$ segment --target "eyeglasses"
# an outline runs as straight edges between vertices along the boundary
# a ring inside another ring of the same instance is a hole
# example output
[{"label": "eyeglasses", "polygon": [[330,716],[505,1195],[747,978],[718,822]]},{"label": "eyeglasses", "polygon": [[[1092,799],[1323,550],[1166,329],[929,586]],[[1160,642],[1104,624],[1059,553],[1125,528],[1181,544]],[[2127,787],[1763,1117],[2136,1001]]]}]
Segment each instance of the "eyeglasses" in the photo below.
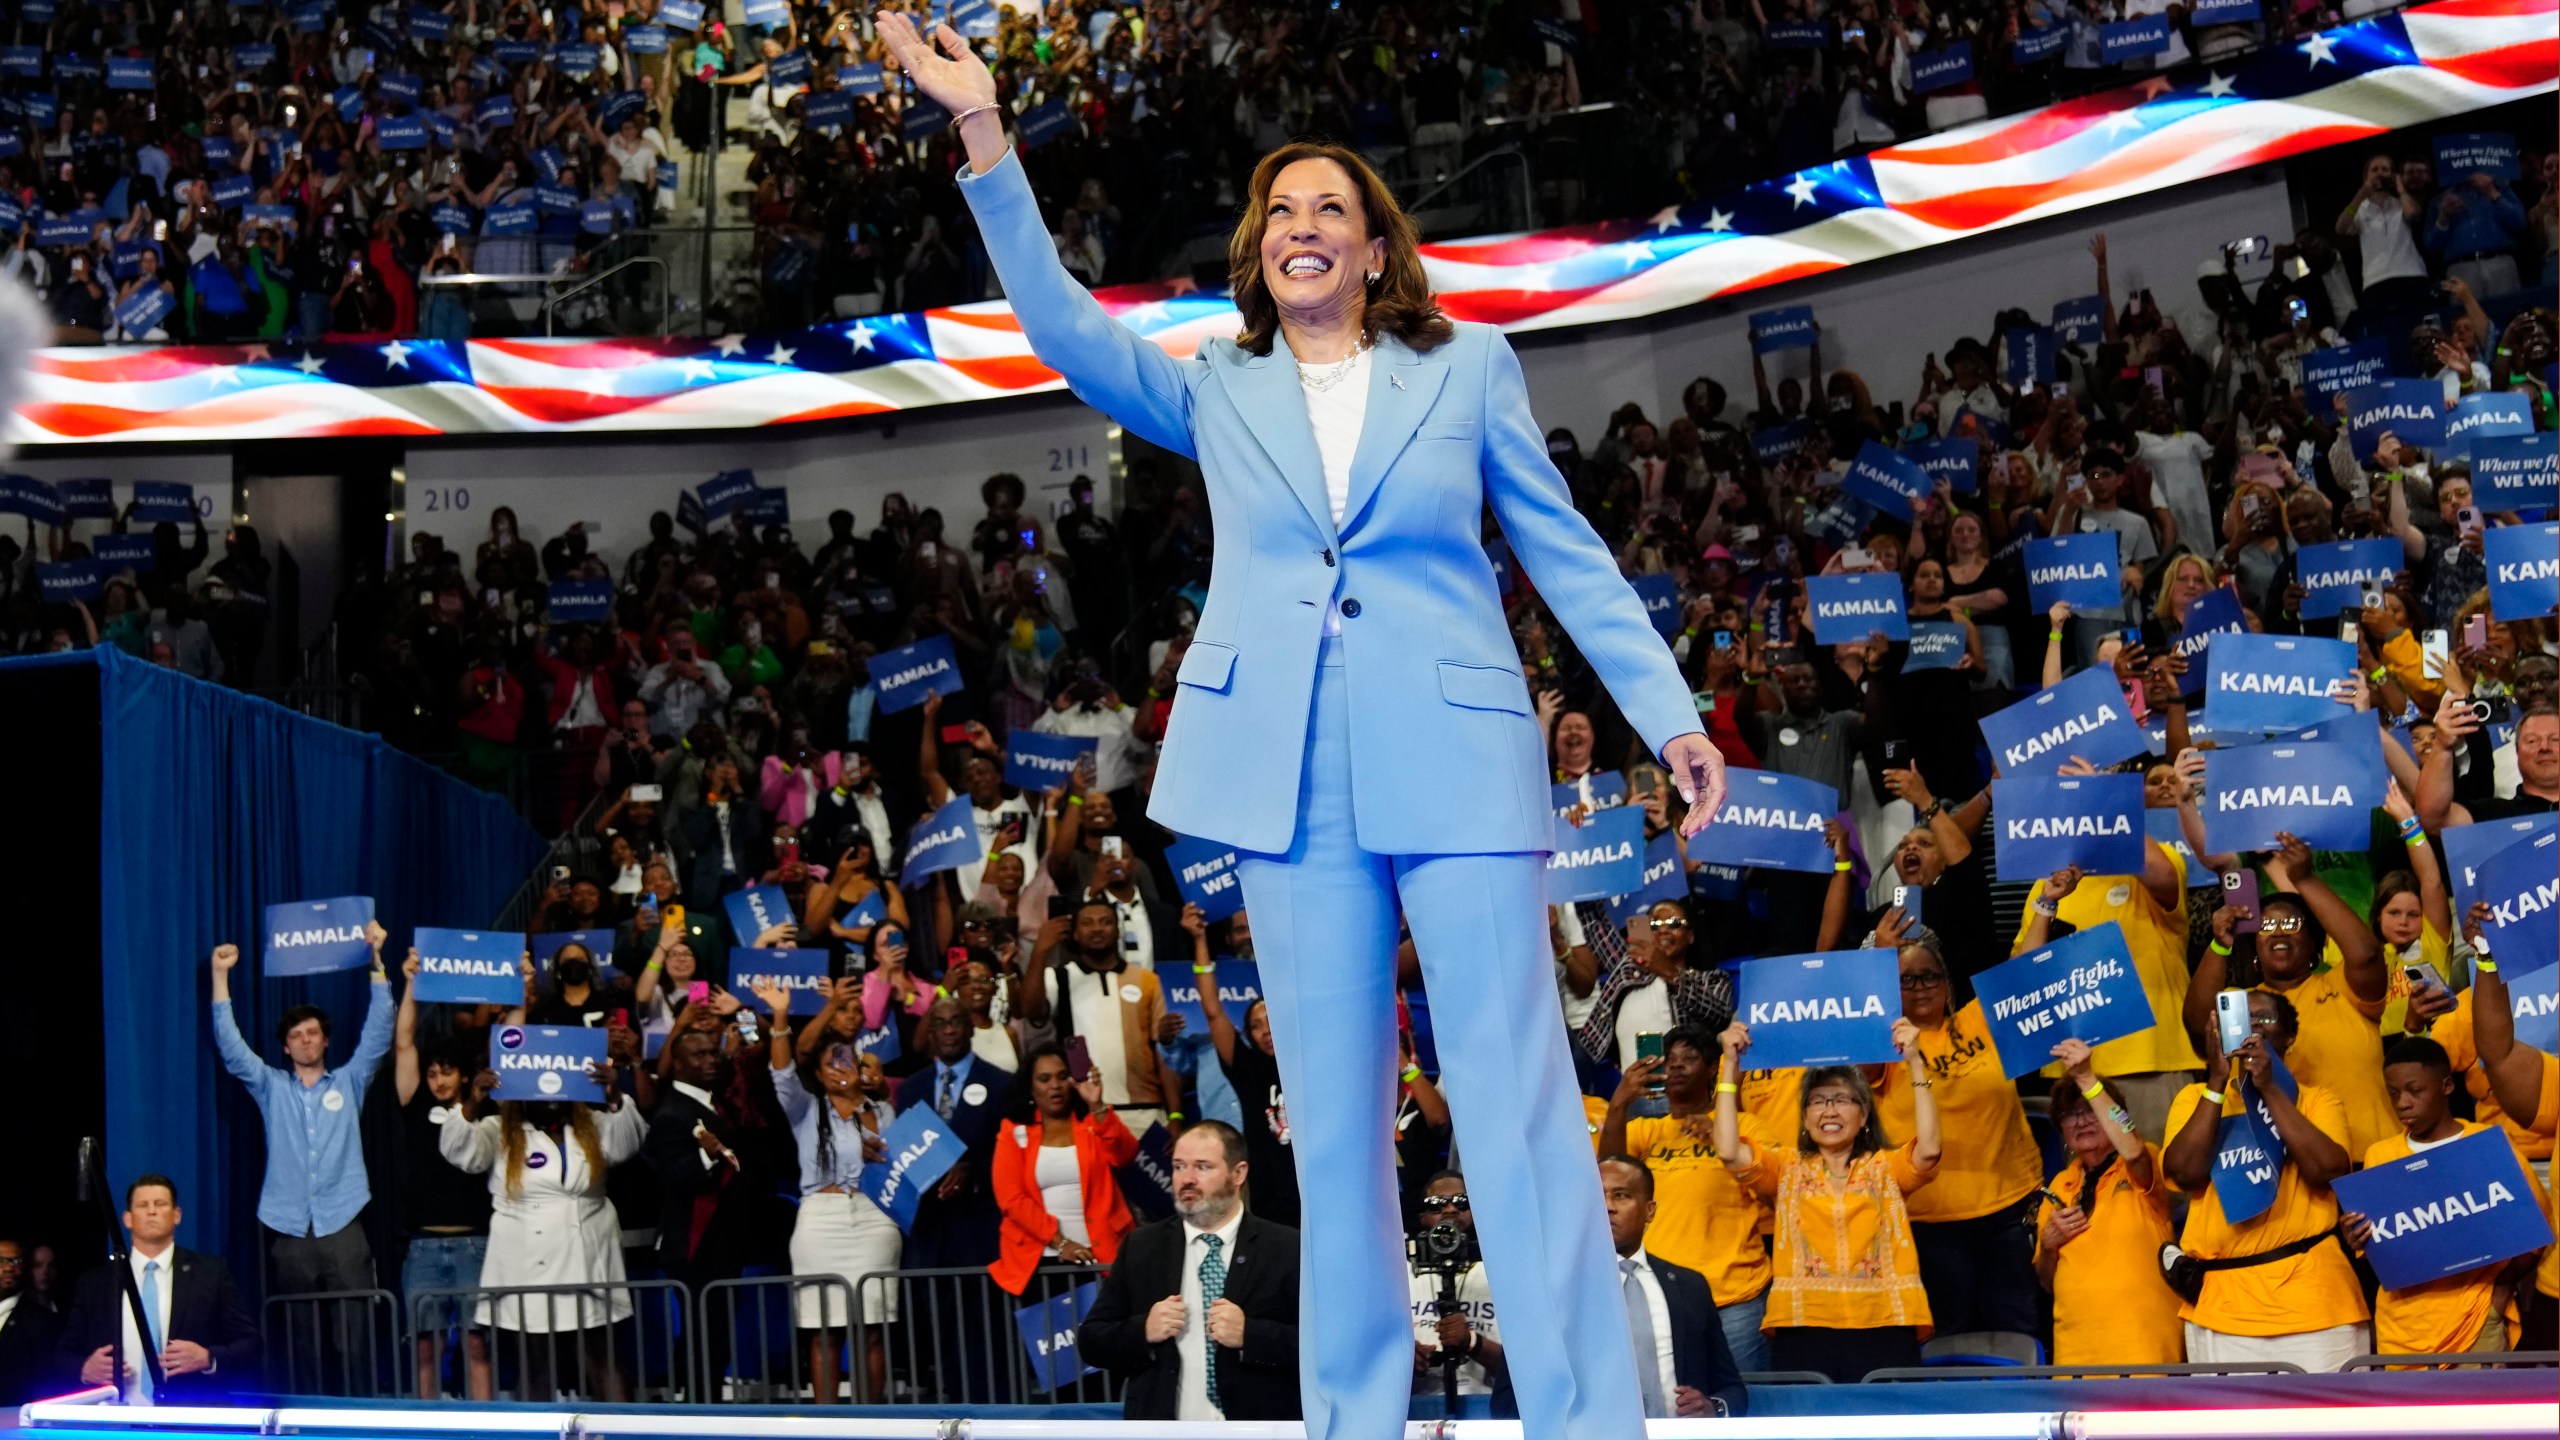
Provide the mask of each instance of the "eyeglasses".
[{"label": "eyeglasses", "polygon": [[1805,1108],[1808,1112],[1830,1110],[1853,1110],[1863,1108],[1860,1101],[1853,1095],[1845,1094],[1823,1093],[1806,1097]]},{"label": "eyeglasses", "polygon": [[1943,972],[1919,972],[1900,976],[1901,987],[1906,990],[1925,990],[1947,984],[1948,976]]},{"label": "eyeglasses", "polygon": [[1653,931],[1680,930],[1686,929],[1690,926],[1687,920],[1675,917],[1656,918],[1649,921],[1649,926]]},{"label": "eyeglasses", "polygon": [[1426,1196],[1419,1203],[1420,1210],[1427,1213],[1446,1211],[1467,1210],[1471,1209],[1468,1197],[1463,1195],[1455,1196]]}]

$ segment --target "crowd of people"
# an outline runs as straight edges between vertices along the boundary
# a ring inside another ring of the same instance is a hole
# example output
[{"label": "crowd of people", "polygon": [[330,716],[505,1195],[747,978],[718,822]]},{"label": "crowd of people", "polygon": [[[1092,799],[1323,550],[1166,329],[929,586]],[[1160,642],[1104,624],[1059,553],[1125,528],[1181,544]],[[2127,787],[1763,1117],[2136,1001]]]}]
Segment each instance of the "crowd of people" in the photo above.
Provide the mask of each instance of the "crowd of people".
[{"label": "crowd of people", "polygon": [[[2373,1218],[2343,1211],[2330,1186],[2356,1168],[2492,1128],[2544,1177],[2560,1110],[2551,1058],[2516,1040],[2505,979],[2450,895],[2443,836],[2560,805],[2555,622],[2488,613],[2484,537],[2520,520],[2475,507],[2464,454],[2385,439],[2364,459],[2338,402],[2306,400],[2305,361],[2352,338],[2383,341],[2390,376],[2516,397],[2538,431],[2554,429],[2551,297],[2518,289],[2549,266],[2550,156],[2533,156],[2538,254],[2438,239],[2519,196],[2506,184],[2379,153],[2342,213],[2282,244],[2262,282],[2209,274],[2201,314],[2114,291],[2104,236],[2090,239],[2101,323],[2041,370],[2013,368],[2041,329],[2018,310],[1944,343],[1905,402],[1811,354],[1740,413],[1702,376],[1668,416],[1622,405],[1591,438],[1555,428],[1548,452],[1630,577],[1668,576],[1678,618],[1665,635],[1726,760],[1830,787],[1829,873],[1683,863],[1686,891],[1624,915],[1602,900],[1552,908],[1559,1022],[1577,1054],[1635,1332],[1660,1350],[1646,1404],[1683,1415],[1746,1404],[1736,1373],[1914,1365],[1930,1335],[2023,1335],[2061,1364],[2284,1361],[2330,1371],[2358,1354],[2552,1349],[2560,1269],[2529,1254],[2408,1291],[2381,1287],[2361,1259]],[[492,1286],[975,1267],[1018,1297],[1048,1268],[1112,1267],[1083,1354],[1127,1377],[1132,1415],[1252,1417],[1296,1404],[1274,1290],[1224,1300],[1164,1246],[1274,1247],[1322,1193],[1300,1185],[1270,1028],[1259,1004],[1230,1008],[1216,977],[1254,958],[1250,912],[1206,921],[1145,818],[1153,751],[1175,709],[1211,555],[1201,488],[1171,460],[1141,459],[1116,518],[1079,481],[1063,514],[1032,515],[1019,477],[993,476],[966,537],[890,494],[873,529],[838,511],[816,549],[742,516],[688,534],[666,513],[627,555],[595,553],[578,529],[537,544],[502,510],[471,554],[417,533],[408,565],[348,594],[342,631],[401,744],[459,747],[466,772],[497,778],[522,746],[559,753],[582,782],[528,931],[591,933],[525,976],[521,1007],[421,1005],[377,932],[372,1006],[350,1061],[329,1067],[329,1015],[283,1016],[283,1067],[259,1057],[230,1019],[231,949],[214,954],[212,1037],[266,1115],[266,1271],[281,1291]],[[2206,854],[2196,810],[2213,741],[2181,637],[2188,609],[2227,589],[2247,631],[2308,636],[2301,547],[2357,536],[2398,541],[2398,575],[2346,613],[2392,778],[2373,850]],[[2127,763],[2170,824],[2136,872],[1996,885],[1985,715],[2089,668],[2111,672],[2155,719],[2153,754]],[[1640,806],[1647,837],[1677,833],[1684,806],[1537,595],[1538,575],[1499,570],[1566,828],[1613,804]],[[1737,961],[1870,946],[1895,952],[1902,991],[1895,1066],[1755,1070],[1730,971]],[[2011,1081],[1992,1052],[1974,978],[2011,956],[2111,922],[2122,929],[2153,1023],[2106,1045],[2059,1044],[2049,1074]],[[1415,1234],[1467,1222],[1418,965],[1406,949],[1395,1097],[1398,1187]],[[1502,1317],[1462,1242],[1454,1267],[1414,1278],[1415,1395],[1504,1396]],[[512,1022],[606,1029],[608,1104],[487,1103],[488,1028]],[[1921,670],[1900,641],[1813,642],[1806,580],[1862,572],[1900,581],[1911,619],[1961,627],[1962,661]],[[855,1181],[900,1113],[929,1106],[966,1147],[902,1231]],[[881,1395],[895,1291],[800,1297],[820,1399],[853,1367]],[[1942,481],[1905,522],[1842,489],[1861,450],[1966,440],[1975,485]],[[2021,556],[2035,537],[2112,533],[2121,577],[2115,605],[2032,606]],[[2271,1204],[2235,1219],[2211,1182],[2222,1125],[2255,1094],[2284,1146]],[[870,662],[883,648],[941,636],[966,684],[909,709],[886,710]],[[1023,730],[1095,740],[1093,760],[1047,790],[1007,783],[1006,737]],[[733,950],[823,948],[823,990],[730,989]],[[902,875],[921,820],[964,797],[983,859]],[[419,1390],[490,1393],[490,1357],[424,1340]],[[364,1158],[356,1118],[386,1057],[404,1141]],[[549,581],[615,581],[609,621],[547,622]],[[746,886],[780,887],[788,919],[738,934],[722,902]],[[1131,1170],[1158,1126],[1170,1144],[1169,1214]],[[618,1299],[579,1314],[606,1395]],[[404,1256],[373,1256],[357,1216],[391,1206]],[[2215,1007],[2246,991],[2247,1042],[2225,1047]],[[95,1334],[70,1330],[56,1353],[72,1369],[97,1364]]]},{"label": "crowd of people", "polygon": [[[254,342],[511,333],[528,319],[441,277],[598,274],[656,244],[680,196],[711,197],[720,224],[751,226],[754,238],[701,301],[709,319],[738,332],[986,298],[990,273],[951,180],[959,156],[936,117],[906,100],[865,5],[628,0],[586,3],[97,7],[73,0],[18,19],[0,69],[3,273],[43,293],[63,343]],[[1342,137],[1416,197],[1492,147],[1518,145],[1533,161],[1542,224],[1635,212],[2200,58],[2216,59],[2390,7],[2367,0],[2277,8],[2237,23],[2202,23],[2159,0],[2044,0],[1909,7],[1699,0],[1638,6],[1405,4],[1070,0],[1055,6],[938,5],[989,51],[1057,216],[1061,259],[1087,282],[1159,280],[1199,238],[1224,233],[1251,158],[1292,135]],[[641,323],[608,287],[563,313],[571,327]],[[2132,51],[2108,50],[2105,33],[2150,17],[2166,28]],[[701,175],[733,147],[749,152],[742,174]],[[1581,130],[1572,117],[1605,101],[1605,131]]]}]

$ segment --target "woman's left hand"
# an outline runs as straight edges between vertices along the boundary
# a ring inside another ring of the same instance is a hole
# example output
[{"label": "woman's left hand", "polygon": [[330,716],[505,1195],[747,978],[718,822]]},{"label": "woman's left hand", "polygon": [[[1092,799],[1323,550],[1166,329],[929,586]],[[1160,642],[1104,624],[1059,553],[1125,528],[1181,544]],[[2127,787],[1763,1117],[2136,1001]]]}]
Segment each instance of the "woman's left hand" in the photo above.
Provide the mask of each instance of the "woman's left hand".
[{"label": "woman's left hand", "polygon": [[1666,746],[1661,760],[1689,809],[1680,826],[1681,836],[1694,836],[1703,830],[1721,806],[1727,794],[1726,764],[1722,755],[1703,733],[1694,731],[1675,738]]}]

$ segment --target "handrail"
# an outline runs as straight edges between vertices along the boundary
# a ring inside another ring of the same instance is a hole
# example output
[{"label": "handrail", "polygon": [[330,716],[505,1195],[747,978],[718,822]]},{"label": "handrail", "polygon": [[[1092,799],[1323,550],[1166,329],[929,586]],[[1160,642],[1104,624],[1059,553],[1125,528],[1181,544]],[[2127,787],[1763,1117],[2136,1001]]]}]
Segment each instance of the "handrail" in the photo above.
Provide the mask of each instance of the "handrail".
[{"label": "handrail", "polygon": [[1420,215],[1434,201],[1476,172],[1506,158],[1517,163],[1519,180],[1519,228],[1537,229],[1538,219],[1535,208],[1534,183],[1527,154],[1515,144],[1505,144],[1464,164],[1446,178],[1404,205],[1407,214]]},{"label": "handrail", "polygon": [[2373,1353],[2354,1357],[2341,1366],[2341,1373],[2406,1368],[2544,1368],[2560,1366],[2560,1351],[2436,1352],[2403,1354]]},{"label": "handrail", "polygon": [[553,335],[555,313],[561,303],[627,270],[641,266],[655,266],[660,274],[660,319],[656,333],[663,336],[670,333],[671,307],[671,277],[666,261],[660,256],[644,254],[628,257],[604,270],[549,295],[544,302],[545,336]]}]

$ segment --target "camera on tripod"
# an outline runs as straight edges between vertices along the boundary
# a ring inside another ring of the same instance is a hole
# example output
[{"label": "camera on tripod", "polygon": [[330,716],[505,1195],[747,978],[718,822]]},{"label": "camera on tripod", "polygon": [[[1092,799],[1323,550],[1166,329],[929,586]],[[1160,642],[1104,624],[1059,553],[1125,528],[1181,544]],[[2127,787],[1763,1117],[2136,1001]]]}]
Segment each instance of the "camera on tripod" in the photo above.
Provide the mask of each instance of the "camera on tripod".
[{"label": "camera on tripod", "polygon": [[1408,1238],[1409,1259],[1414,1274],[1439,1276],[1453,1286],[1470,1268],[1481,1262],[1481,1253],[1473,1230],[1453,1219],[1441,1219]]}]

